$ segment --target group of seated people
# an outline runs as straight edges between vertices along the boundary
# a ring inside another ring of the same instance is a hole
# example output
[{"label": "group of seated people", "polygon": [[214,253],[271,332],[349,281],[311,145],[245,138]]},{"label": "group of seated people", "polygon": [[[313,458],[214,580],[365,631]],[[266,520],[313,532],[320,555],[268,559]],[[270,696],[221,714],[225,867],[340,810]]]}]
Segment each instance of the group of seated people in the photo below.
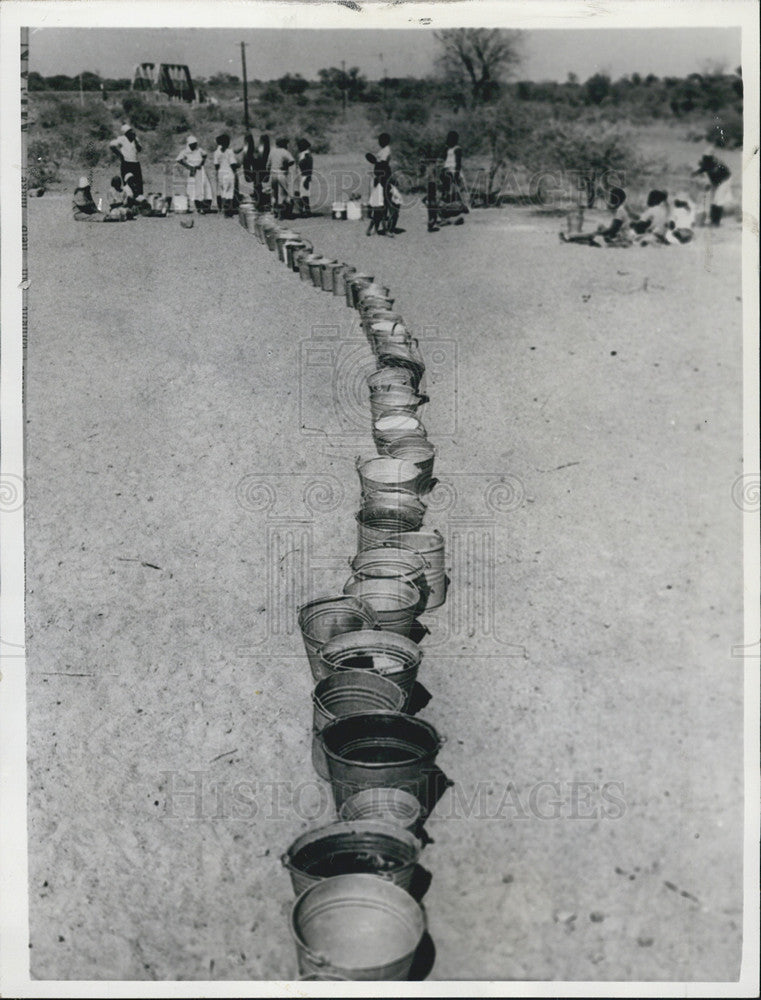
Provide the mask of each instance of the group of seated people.
[{"label": "group of seated people", "polygon": [[681,192],[675,195],[670,202],[667,191],[654,189],[649,192],[644,212],[636,213],[626,204],[626,193],[621,187],[614,187],[609,191],[607,204],[612,215],[607,225],[600,224],[595,231],[570,234],[560,233],[562,242],[575,243],[598,247],[606,246],[625,247],[634,245],[667,244],[686,244],[694,238],[695,206],[688,194]]},{"label": "group of seated people", "polygon": [[109,222],[129,221],[140,215],[166,215],[168,208],[167,201],[159,196],[135,195],[130,185],[132,175],[127,173],[123,179],[118,175],[112,176],[105,208],[96,204],[92,194],[90,182],[86,176],[80,177],[74,193],[72,208],[74,221]]}]

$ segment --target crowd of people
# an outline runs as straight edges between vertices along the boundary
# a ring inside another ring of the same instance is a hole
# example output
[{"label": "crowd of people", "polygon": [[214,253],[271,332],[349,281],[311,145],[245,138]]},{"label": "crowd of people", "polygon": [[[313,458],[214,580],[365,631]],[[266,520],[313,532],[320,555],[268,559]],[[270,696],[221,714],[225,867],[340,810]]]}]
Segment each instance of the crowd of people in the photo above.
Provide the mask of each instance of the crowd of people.
[{"label": "crowd of people", "polygon": [[[649,192],[643,211],[637,212],[628,205],[626,192],[621,187],[614,187],[608,193],[608,206],[611,216],[609,223],[599,225],[594,231],[569,234],[561,231],[560,237],[563,242],[599,247],[626,247],[636,245],[683,245],[693,240],[697,214],[695,203],[686,192],[679,192],[671,198],[666,190],[654,189]],[[706,222],[712,226],[720,226],[729,195],[731,170],[711,152],[705,152],[692,176],[706,175],[709,183],[706,202]]]},{"label": "crowd of people", "polygon": [[[277,218],[308,217],[312,211],[310,196],[315,165],[309,139],[299,138],[292,150],[286,137],[279,137],[272,146],[267,133],[257,139],[249,132],[236,149],[228,132],[216,136],[212,158],[194,134],[189,135],[174,162],[185,172],[187,209],[202,214],[217,212],[233,217],[242,199],[271,210]],[[697,207],[685,191],[670,198],[665,190],[652,189],[641,212],[633,210],[623,189],[617,186],[606,193],[611,218],[591,232],[559,233],[563,242],[597,246],[625,246],[655,244],[685,244],[693,238]],[[145,194],[140,158],[142,147],[133,127],[127,122],[108,146],[119,159],[120,173],[112,178],[105,208],[94,201],[88,179],[82,176],[74,193],[73,212],[76,221],[126,221],[141,215],[166,215],[169,199]],[[457,131],[449,131],[441,157],[424,162],[426,193],[423,199],[427,212],[428,233],[450,224],[461,225],[469,210],[462,170],[463,154]],[[372,169],[367,207],[368,223],[366,235],[395,236],[403,199],[394,181],[390,134],[383,132],[377,137],[378,151],[364,154]],[[692,176],[705,175],[708,182],[707,223],[719,227],[730,193],[731,171],[712,151],[705,152]]]}]

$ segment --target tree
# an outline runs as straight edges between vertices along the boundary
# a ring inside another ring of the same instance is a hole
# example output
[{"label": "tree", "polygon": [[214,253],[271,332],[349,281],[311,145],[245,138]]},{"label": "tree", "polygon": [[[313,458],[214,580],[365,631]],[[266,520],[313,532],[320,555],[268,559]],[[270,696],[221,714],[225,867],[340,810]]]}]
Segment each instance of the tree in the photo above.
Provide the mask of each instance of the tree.
[{"label": "tree", "polygon": [[435,32],[434,37],[442,48],[436,62],[445,79],[457,86],[468,85],[472,104],[486,102],[496,97],[499,92],[500,81],[512,76],[521,61],[522,32],[480,28],[455,28]]},{"label": "tree", "polygon": [[284,94],[291,95],[299,95],[304,93],[309,87],[309,82],[297,73],[294,75],[288,73],[277,80],[277,85]]},{"label": "tree", "polygon": [[367,83],[366,78],[360,72],[359,67],[351,67],[348,71],[335,67],[319,69],[318,74],[321,86],[326,93],[340,100],[345,92],[347,101],[356,101],[361,99]]},{"label": "tree", "polygon": [[611,82],[610,77],[605,74],[597,73],[588,79],[584,85],[587,102],[599,105],[609,95],[611,88]]}]

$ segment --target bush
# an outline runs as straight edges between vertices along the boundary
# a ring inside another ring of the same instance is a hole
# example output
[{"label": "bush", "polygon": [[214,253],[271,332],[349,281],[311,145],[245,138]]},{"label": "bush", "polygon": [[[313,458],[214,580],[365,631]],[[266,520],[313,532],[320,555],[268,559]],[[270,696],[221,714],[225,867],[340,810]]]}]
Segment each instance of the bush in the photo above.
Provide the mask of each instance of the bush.
[{"label": "bush", "polygon": [[122,106],[126,117],[136,130],[152,131],[158,127],[161,117],[157,109],[142,98],[136,95],[131,94],[123,99]]},{"label": "bush", "polygon": [[49,142],[41,139],[33,139],[28,143],[27,154],[27,183],[30,188],[45,187],[59,179],[59,162],[54,156],[54,152]]},{"label": "bush", "polygon": [[743,122],[742,115],[728,109],[723,114],[715,116],[715,120],[709,127],[705,135],[706,139],[718,148],[725,148],[732,149],[741,148],[743,143]]}]

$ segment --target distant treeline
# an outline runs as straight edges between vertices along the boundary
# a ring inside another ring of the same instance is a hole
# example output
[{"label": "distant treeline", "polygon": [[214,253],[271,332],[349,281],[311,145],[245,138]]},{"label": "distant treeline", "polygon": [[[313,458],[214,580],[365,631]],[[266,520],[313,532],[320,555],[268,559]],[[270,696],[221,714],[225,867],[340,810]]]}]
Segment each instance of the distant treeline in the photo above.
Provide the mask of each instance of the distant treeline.
[{"label": "distant treeline", "polygon": [[[733,73],[693,73],[684,78],[633,74],[615,80],[599,72],[582,83],[572,72],[563,83],[524,81],[501,83],[494,97],[511,98],[516,101],[547,104],[570,110],[576,108],[618,108],[637,111],[651,117],[678,116],[742,109],[743,83],[739,68]],[[380,104],[409,101],[412,118],[416,115],[415,103],[448,105],[455,111],[463,104],[463,94],[443,81],[433,78],[389,77],[380,82],[369,82],[355,66],[347,71],[333,67],[320,70],[317,80],[310,81],[298,74],[287,74],[274,81],[250,80],[251,97],[271,103],[290,98],[300,98],[304,102],[319,95],[355,103]],[[31,71],[28,81],[29,91],[124,91],[131,88],[128,78],[106,78],[85,70],[78,76],[57,75],[46,77]],[[239,77],[220,72],[209,78],[194,78],[210,94],[240,85]]]}]

